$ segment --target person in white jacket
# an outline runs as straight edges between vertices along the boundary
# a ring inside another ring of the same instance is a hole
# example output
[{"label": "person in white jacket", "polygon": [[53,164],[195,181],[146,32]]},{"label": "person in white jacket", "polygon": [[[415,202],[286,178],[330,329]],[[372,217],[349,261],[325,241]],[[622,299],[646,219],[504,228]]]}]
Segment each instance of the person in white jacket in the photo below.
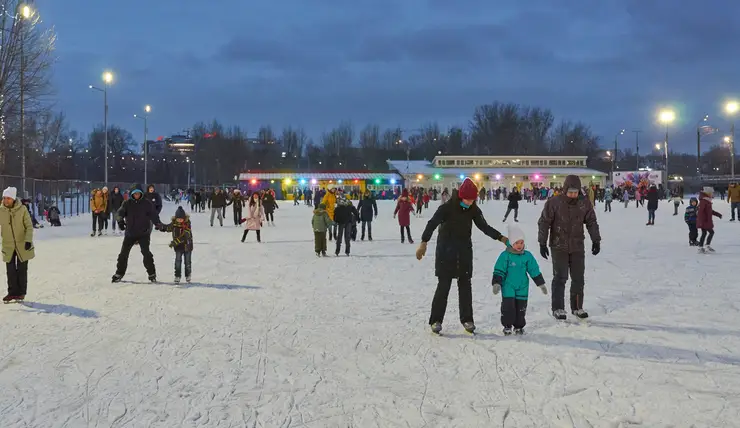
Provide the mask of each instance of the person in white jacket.
[{"label": "person in white jacket", "polygon": [[674,206],[674,216],[678,215],[678,211],[679,205],[684,204],[683,200],[680,196],[676,195],[675,195],[669,199],[669,202],[673,202]]}]

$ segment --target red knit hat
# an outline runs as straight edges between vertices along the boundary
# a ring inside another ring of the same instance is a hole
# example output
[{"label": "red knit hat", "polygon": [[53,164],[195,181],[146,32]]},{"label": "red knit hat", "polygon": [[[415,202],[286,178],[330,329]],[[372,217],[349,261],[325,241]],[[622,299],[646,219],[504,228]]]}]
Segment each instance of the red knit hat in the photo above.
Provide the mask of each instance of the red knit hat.
[{"label": "red knit hat", "polygon": [[458,191],[458,195],[460,199],[472,200],[476,200],[478,196],[478,190],[476,186],[473,181],[469,178],[466,177]]},{"label": "red knit hat", "polygon": [[405,189],[405,187],[402,191],[402,197],[408,197],[409,195],[408,189]]}]

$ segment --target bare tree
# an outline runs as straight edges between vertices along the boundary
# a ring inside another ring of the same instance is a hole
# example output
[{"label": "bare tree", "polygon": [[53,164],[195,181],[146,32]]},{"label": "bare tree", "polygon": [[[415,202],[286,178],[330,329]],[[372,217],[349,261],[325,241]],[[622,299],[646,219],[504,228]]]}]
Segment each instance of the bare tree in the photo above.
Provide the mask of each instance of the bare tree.
[{"label": "bare tree", "polygon": [[[54,53],[56,37],[53,29],[44,30],[39,26],[40,16],[36,13],[27,18],[22,18],[21,11],[23,3],[17,0],[0,0],[0,53],[0,114],[4,119],[6,125],[17,129],[20,122],[21,102],[21,93],[23,93],[24,109],[29,118],[50,108],[48,96],[53,94],[51,82],[51,69],[56,60]],[[10,133],[5,140],[0,142],[0,170],[5,171],[6,152],[20,144],[20,133]]]}]

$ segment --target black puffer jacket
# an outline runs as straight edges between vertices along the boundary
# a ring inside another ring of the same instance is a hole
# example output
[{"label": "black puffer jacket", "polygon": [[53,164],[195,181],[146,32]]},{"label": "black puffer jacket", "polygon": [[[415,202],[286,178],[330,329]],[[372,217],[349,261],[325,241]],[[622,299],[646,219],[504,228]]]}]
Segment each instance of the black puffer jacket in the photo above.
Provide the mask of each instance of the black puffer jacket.
[{"label": "black puffer jacket", "polygon": [[439,227],[435,256],[435,273],[437,277],[471,278],[473,269],[472,226],[474,222],[476,227],[488,236],[498,241],[502,236],[500,232],[488,225],[480,209],[476,203],[467,208],[462,207],[457,192],[453,192],[451,199],[439,207],[427,224],[422,236],[422,241],[427,242],[431,239],[435,229]]},{"label": "black puffer jacket", "polygon": [[135,184],[132,188],[130,198],[124,202],[118,212],[119,224],[121,230],[125,230],[125,235],[131,237],[137,238],[149,235],[152,230],[152,224],[157,225],[161,224],[159,216],[151,202],[144,197],[137,199],[133,196],[135,192],[142,192],[141,187]]},{"label": "black puffer jacket", "polygon": [[[109,198],[108,205],[110,207],[110,211],[114,214],[114,219],[122,205],[124,201],[123,195],[120,192],[120,188],[115,187],[113,191],[109,194]],[[116,189],[118,189],[118,193],[115,192]]]},{"label": "black puffer jacket", "polygon": [[521,198],[521,193],[517,191],[513,191],[509,194],[508,199],[509,203],[508,204],[508,208],[514,209],[518,209],[519,205],[519,201],[521,201],[522,197]]},{"label": "black puffer jacket", "polygon": [[227,200],[226,193],[222,191],[218,193],[213,193],[209,201],[210,208],[217,209],[221,209],[230,204],[231,202]]},{"label": "black puffer jacket", "polygon": [[155,187],[151,184],[147,189],[147,191],[144,196],[148,200],[150,201],[156,210],[157,214],[161,213],[162,208],[163,208],[161,196],[155,191],[149,193],[149,189]]},{"label": "black puffer jacket", "polygon": [[374,217],[378,214],[377,204],[375,200],[371,195],[366,195],[359,203],[358,208],[360,215],[360,219],[365,222],[372,221]]},{"label": "black puffer jacket", "polygon": [[278,208],[277,202],[271,192],[266,192],[264,196],[263,195],[262,203],[266,214],[270,214],[274,213],[275,209]]},{"label": "black puffer jacket", "polygon": [[346,199],[339,199],[334,212],[334,222],[338,224],[349,224],[356,221],[359,221],[359,214],[357,210],[352,203],[352,202]]}]

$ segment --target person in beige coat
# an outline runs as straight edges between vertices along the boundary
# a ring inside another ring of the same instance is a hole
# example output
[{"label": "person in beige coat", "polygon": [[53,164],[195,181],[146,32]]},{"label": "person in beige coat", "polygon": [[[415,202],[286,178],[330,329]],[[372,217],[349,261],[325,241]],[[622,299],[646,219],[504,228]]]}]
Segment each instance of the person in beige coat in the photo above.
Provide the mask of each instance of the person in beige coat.
[{"label": "person in beige coat", "polygon": [[8,295],[3,298],[4,303],[20,302],[24,300],[27,291],[28,261],[35,257],[33,242],[33,227],[30,215],[27,209],[17,198],[17,188],[9,187],[3,191],[2,205],[0,207],[0,232],[2,240],[2,250],[3,260],[6,264],[8,284]]}]

